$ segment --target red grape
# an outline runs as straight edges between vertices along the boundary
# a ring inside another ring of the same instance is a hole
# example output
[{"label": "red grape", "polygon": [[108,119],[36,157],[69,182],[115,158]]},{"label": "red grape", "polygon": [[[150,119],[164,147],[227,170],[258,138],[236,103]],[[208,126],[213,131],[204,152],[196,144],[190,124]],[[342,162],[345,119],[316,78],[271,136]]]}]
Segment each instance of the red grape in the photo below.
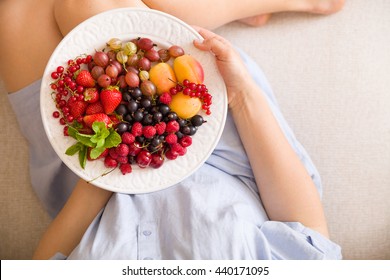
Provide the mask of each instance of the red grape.
[{"label": "red grape", "polygon": [[100,86],[104,88],[108,87],[111,83],[112,80],[111,77],[106,74],[103,74],[98,77],[97,81],[99,85]]},{"label": "red grape", "polygon": [[106,67],[105,72],[106,74],[112,78],[116,78],[118,76],[119,72],[118,68],[114,65],[112,64],[110,64]]},{"label": "red grape", "polygon": [[137,43],[138,48],[142,49],[142,50],[146,51],[152,48],[153,46],[153,41],[148,38],[140,38]]},{"label": "red grape", "polygon": [[140,82],[139,76],[135,73],[130,71],[128,72],[127,72],[125,76],[125,80],[128,86],[133,87],[138,87]]},{"label": "red grape", "polygon": [[174,46],[169,47],[168,51],[171,57],[178,57],[184,55],[185,53],[182,47],[176,45],[172,45]]},{"label": "red grape", "polygon": [[138,65],[138,67],[142,70],[149,71],[151,68],[151,62],[148,58],[144,57],[143,57],[139,60]]},{"label": "red grape", "polygon": [[102,51],[97,51],[94,55],[93,59],[96,64],[97,65],[102,67],[106,67],[109,62],[109,58],[107,54]]}]

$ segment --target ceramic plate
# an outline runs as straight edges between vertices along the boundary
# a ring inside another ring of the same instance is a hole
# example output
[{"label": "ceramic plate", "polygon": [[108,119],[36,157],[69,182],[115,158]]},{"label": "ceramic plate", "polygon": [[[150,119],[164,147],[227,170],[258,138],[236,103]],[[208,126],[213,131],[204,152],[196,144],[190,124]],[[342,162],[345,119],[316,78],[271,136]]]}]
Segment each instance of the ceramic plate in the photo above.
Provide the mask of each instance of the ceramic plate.
[{"label": "ceramic plate", "polygon": [[[226,89],[215,63],[215,59],[211,53],[199,51],[193,45],[193,40],[201,37],[194,29],[180,20],[167,14],[153,10],[133,8],[126,8],[108,11],[95,16],[80,24],[66,36],[56,48],[47,64],[42,81],[41,94],[41,113],[46,133],[54,149],[63,162],[77,175],[87,181],[93,180],[94,185],[114,192],[131,193],[145,193],[162,190],[178,183],[196,171],[209,157],[219,140],[224,127],[227,111],[227,102]],[[192,55],[202,64],[205,74],[205,83],[213,97],[212,114],[206,117],[207,123],[201,126],[193,137],[193,144],[187,148],[187,154],[174,160],[168,160],[158,169],[149,168],[141,169],[134,164],[132,174],[122,175],[119,168],[104,176],[100,176],[108,171],[104,164],[103,160],[88,161],[84,170],[80,167],[77,155],[69,156],[65,154],[66,149],[76,142],[72,137],[63,137],[63,128],[58,119],[53,118],[52,114],[56,109],[51,94],[50,84],[52,80],[50,74],[60,65],[65,66],[68,60],[82,54],[92,54],[96,50],[104,48],[106,42],[113,37],[128,40],[139,37],[147,37],[151,39],[157,44],[158,48],[167,47],[174,44],[182,46],[186,53]]]}]

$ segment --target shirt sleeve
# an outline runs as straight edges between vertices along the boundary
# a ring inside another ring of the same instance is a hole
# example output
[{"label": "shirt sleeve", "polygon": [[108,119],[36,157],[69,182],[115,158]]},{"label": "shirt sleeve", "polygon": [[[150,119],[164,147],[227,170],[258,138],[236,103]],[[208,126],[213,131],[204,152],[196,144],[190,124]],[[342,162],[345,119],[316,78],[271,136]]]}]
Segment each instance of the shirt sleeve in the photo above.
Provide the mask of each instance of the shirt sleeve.
[{"label": "shirt sleeve", "polygon": [[273,259],[307,260],[314,259],[321,259],[323,260],[328,259],[337,260],[342,259],[341,248],[339,245],[333,242],[319,233],[311,229],[304,226],[298,222],[288,222],[266,221],[260,228],[260,229],[267,239],[270,247],[271,254]]}]

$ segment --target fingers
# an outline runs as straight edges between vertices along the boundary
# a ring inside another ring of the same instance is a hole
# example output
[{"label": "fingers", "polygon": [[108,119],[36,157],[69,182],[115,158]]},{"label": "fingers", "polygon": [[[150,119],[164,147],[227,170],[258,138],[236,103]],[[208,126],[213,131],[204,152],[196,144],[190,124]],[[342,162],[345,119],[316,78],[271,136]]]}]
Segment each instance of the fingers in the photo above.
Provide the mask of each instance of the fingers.
[{"label": "fingers", "polygon": [[215,55],[217,59],[221,60],[225,60],[227,58],[228,54],[231,50],[231,48],[230,43],[223,38],[216,34],[210,31],[200,27],[194,26],[194,27],[198,32],[204,39],[203,41],[195,40],[194,41],[194,45],[199,49],[205,51],[210,51]]}]

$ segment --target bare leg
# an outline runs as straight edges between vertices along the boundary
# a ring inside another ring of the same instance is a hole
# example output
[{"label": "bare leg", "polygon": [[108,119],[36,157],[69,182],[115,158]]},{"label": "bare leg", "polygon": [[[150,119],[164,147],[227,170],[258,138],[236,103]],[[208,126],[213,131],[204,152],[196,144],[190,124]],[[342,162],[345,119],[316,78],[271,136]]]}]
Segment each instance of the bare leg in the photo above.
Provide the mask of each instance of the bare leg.
[{"label": "bare leg", "polygon": [[304,12],[320,14],[328,14],[335,13],[343,7],[345,0],[254,0],[242,0],[237,5],[237,1],[229,0],[214,0],[211,6],[208,0],[189,1],[173,0],[162,1],[156,0],[142,0],[145,4],[151,8],[166,12],[180,18],[188,23],[213,29],[232,21],[240,20],[247,24],[257,26],[265,24],[272,13],[283,12]]}]

